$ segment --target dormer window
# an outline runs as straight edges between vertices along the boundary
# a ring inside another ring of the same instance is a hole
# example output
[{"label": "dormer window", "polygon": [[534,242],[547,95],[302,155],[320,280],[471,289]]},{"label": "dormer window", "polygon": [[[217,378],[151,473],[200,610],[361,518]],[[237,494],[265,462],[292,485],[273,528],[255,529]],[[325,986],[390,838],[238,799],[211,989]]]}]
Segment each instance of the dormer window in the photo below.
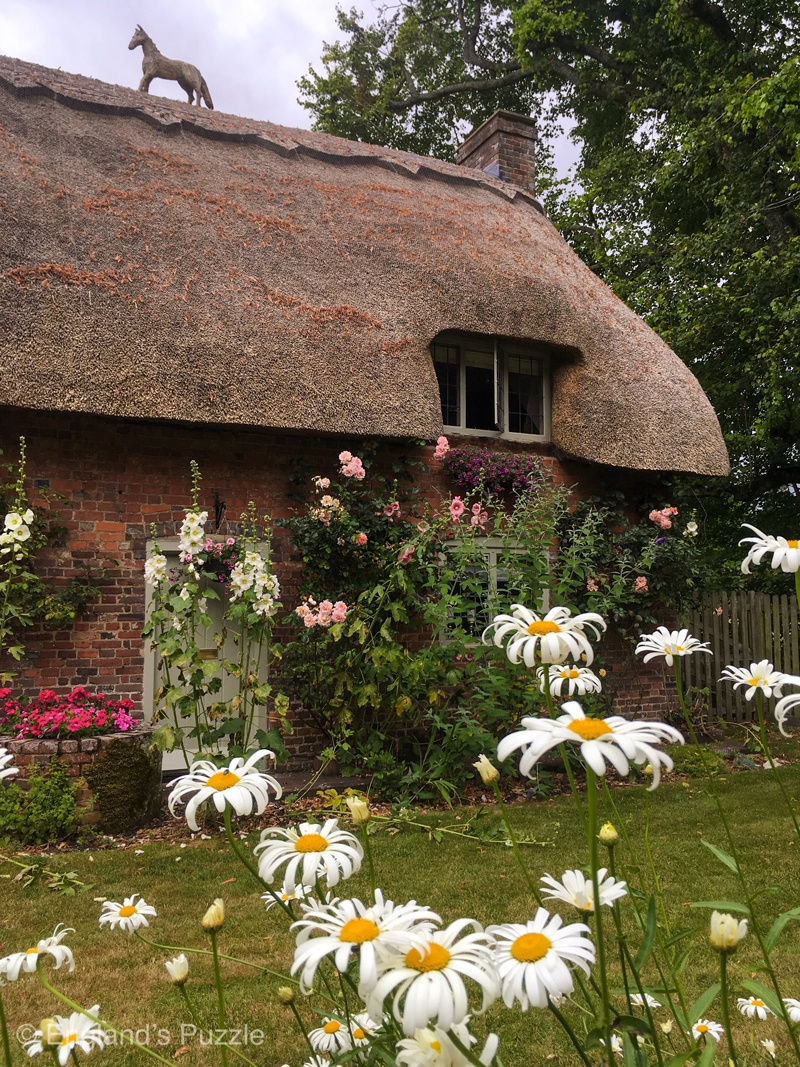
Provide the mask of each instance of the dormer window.
[{"label": "dormer window", "polygon": [[438,337],[431,347],[440,396],[444,432],[544,441],[549,440],[549,365],[546,351],[535,346],[497,339],[449,334]]}]

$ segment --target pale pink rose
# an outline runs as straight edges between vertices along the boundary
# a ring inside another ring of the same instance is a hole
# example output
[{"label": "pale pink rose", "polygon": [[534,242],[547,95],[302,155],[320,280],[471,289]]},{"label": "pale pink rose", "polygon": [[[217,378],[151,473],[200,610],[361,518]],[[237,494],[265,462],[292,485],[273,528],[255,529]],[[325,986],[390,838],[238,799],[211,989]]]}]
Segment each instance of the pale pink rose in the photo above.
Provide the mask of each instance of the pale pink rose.
[{"label": "pale pink rose", "polygon": [[360,546],[365,545],[368,541],[368,536],[363,532],[359,532],[355,537],[355,543]]},{"label": "pale pink rose", "polygon": [[319,490],[328,489],[330,486],[330,479],[321,477],[315,477],[313,480],[314,484]]},{"label": "pale pink rose", "polygon": [[304,625],[308,628],[314,627],[317,623],[317,616],[310,612],[303,617]]},{"label": "pale pink rose", "polygon": [[650,520],[661,529],[669,529],[672,525],[669,515],[671,512],[666,509],[662,510],[653,510],[649,515]]},{"label": "pale pink rose", "polygon": [[363,480],[365,473],[361,459],[357,457],[353,457],[350,461],[342,465],[340,469],[342,474],[348,477],[352,477],[358,480]]},{"label": "pale pink rose", "polygon": [[646,593],[648,590],[648,583],[646,577],[640,576],[635,579],[634,586],[634,592],[639,593]]},{"label": "pale pink rose", "polygon": [[331,618],[334,623],[340,623],[344,621],[348,611],[348,606],[345,602],[339,601],[334,604],[331,614]]},{"label": "pale pink rose", "polygon": [[434,452],[434,459],[443,459],[450,450],[448,439],[444,436],[440,436],[437,440],[436,446]]},{"label": "pale pink rose", "polygon": [[320,614],[329,614],[333,609],[333,604],[330,600],[325,600],[319,603],[319,610]]},{"label": "pale pink rose", "polygon": [[598,585],[595,579],[591,577],[587,579],[586,584],[587,591],[592,592],[598,591]]},{"label": "pale pink rose", "polygon": [[297,616],[301,618],[305,617],[311,613],[309,608],[306,603],[302,603],[294,609]]},{"label": "pale pink rose", "polygon": [[349,463],[353,458],[352,454],[348,451],[342,451],[339,455],[339,460],[341,464]]},{"label": "pale pink rose", "polygon": [[463,514],[466,509],[461,497],[456,496],[451,501],[448,508],[452,521],[457,522]]}]

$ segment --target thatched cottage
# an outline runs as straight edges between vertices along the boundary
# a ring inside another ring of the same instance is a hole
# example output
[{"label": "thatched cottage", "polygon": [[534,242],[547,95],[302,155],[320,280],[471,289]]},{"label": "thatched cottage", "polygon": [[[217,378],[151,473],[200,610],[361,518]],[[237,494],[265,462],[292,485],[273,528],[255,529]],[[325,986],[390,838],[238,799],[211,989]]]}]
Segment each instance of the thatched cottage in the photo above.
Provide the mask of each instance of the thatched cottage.
[{"label": "thatched cottage", "polygon": [[554,478],[593,485],[670,469],[720,476],[729,468],[716,416],[697,381],[677,356],[582,263],[548,221],[532,193],[531,124],[500,113],[472,136],[462,150],[460,165],[206,110],[8,58],[0,58],[0,447],[11,454],[21,432],[29,439],[30,473],[64,495],[70,550],[79,558],[109,557],[118,563],[100,604],[69,633],[39,641],[23,672],[30,680],[55,686],[84,682],[140,697],[144,670],[142,557],[150,522],[170,530],[186,500],[189,459],[199,460],[207,490],[225,500],[232,516],[253,498],[286,515],[291,459],[300,451],[329,469],[338,450],[379,438],[386,443],[477,435],[543,455]]}]

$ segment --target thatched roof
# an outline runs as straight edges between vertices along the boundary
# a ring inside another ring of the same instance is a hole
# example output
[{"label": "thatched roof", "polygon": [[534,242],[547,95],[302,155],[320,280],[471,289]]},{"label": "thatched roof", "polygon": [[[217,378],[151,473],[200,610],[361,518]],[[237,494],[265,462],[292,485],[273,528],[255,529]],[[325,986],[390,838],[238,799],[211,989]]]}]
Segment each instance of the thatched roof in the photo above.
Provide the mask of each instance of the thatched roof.
[{"label": "thatched roof", "polygon": [[429,344],[443,330],[529,339],[557,347],[553,383],[552,442],[571,456],[624,467],[725,474],[728,462],[715,415],[694,376],[660,339],[598,280],[563,241],[530,195],[477,172],[428,158],[213,112],[15,60],[0,57],[0,405],[129,417],[432,439],[441,432],[441,418]]}]

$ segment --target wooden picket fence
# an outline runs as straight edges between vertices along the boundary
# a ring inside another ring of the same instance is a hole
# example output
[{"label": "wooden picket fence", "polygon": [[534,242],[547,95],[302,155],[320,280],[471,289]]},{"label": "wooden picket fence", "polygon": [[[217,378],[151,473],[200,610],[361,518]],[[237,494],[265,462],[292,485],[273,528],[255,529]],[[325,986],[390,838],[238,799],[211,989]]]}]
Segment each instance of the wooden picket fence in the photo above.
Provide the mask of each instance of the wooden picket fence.
[{"label": "wooden picket fence", "polygon": [[692,613],[688,625],[691,635],[709,643],[714,657],[702,653],[684,657],[681,661],[683,684],[685,688],[709,689],[710,715],[736,722],[751,721],[756,715],[753,703],[744,700],[743,689],[734,691],[732,682],[720,682],[721,671],[726,665],[745,666],[766,659],[772,662],[776,670],[800,676],[800,635],[798,627],[798,608],[796,598],[752,592],[720,593],[706,593],[699,608]]}]

